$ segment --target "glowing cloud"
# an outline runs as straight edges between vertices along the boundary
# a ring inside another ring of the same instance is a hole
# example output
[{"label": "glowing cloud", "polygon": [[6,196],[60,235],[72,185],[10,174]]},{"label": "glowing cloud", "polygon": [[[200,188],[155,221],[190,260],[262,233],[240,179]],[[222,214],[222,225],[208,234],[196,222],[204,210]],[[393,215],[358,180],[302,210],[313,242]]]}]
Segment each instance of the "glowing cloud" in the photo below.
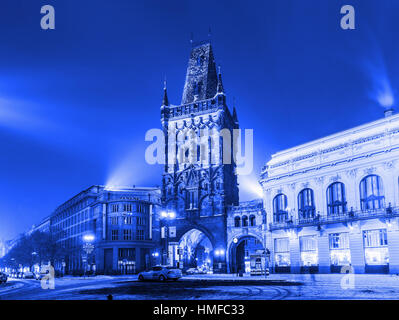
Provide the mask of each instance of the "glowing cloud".
[{"label": "glowing cloud", "polygon": [[257,179],[255,175],[240,175],[239,178],[240,189],[240,193],[243,192],[257,197],[258,198],[263,198],[263,191],[261,186],[257,180]]}]

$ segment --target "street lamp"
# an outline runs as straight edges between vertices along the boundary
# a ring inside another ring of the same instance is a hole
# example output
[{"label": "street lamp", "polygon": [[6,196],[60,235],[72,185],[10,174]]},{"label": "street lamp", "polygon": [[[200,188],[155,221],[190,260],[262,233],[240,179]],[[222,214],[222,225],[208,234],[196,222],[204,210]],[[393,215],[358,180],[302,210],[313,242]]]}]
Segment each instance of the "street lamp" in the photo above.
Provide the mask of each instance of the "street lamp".
[{"label": "street lamp", "polygon": [[[165,211],[164,209],[160,214],[161,222],[164,221],[165,221],[164,228],[163,226],[165,233],[165,246],[164,250],[166,253],[165,264],[167,264],[168,258],[168,254],[169,252],[168,247],[169,229],[167,223],[168,220],[172,220],[175,219],[176,215],[176,213],[170,210]],[[161,227],[161,239],[162,237],[162,225]]]},{"label": "street lamp", "polygon": [[85,234],[82,238],[84,243],[83,245],[83,249],[85,253],[82,257],[82,259],[85,265],[84,270],[84,278],[86,274],[86,270],[89,265],[89,257],[91,253],[92,253],[94,249],[94,245],[92,243],[94,242],[95,238],[96,237],[92,234]]},{"label": "street lamp", "polygon": [[224,260],[225,250],[222,248],[218,248],[220,249],[216,249],[214,253],[215,255],[215,260],[216,260],[218,264],[218,268],[220,272],[222,268],[222,261]]}]

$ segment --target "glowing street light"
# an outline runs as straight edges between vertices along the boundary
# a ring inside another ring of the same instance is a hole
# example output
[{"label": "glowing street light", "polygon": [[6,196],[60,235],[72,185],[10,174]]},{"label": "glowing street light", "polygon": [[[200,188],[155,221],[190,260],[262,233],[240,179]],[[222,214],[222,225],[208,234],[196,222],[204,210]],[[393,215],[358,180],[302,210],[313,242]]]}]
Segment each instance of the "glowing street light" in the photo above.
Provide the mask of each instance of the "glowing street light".
[{"label": "glowing street light", "polygon": [[95,236],[91,234],[87,234],[83,236],[83,240],[88,243],[90,243],[94,241],[95,240]]}]

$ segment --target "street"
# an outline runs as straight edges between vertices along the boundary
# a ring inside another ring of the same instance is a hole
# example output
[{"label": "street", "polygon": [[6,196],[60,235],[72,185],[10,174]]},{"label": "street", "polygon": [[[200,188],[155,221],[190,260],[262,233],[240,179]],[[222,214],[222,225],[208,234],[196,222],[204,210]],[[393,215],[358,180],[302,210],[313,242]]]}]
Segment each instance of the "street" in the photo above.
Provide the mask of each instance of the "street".
[{"label": "street", "polygon": [[355,275],[353,285],[345,290],[341,286],[342,275],[338,274],[304,275],[277,275],[273,274],[266,279],[259,277],[248,277],[240,278],[230,275],[214,275],[186,276],[176,282],[161,283],[157,282],[141,282],[137,280],[137,276],[99,276],[92,278],[86,278],[66,277],[55,280],[55,288],[45,290],[41,288],[40,281],[28,279],[21,280],[11,279],[7,283],[0,286],[0,300],[106,300],[108,295],[112,295],[113,300],[146,300],[150,299],[173,300],[213,299],[228,300],[290,300],[357,299],[397,299],[399,295],[399,275]]}]

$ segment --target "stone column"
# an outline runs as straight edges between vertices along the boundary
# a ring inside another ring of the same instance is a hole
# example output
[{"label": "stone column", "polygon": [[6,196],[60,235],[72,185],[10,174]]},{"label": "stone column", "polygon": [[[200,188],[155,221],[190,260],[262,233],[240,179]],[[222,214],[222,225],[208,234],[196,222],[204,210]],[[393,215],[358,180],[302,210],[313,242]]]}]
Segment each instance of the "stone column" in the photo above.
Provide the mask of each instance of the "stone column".
[{"label": "stone column", "polygon": [[365,260],[364,255],[363,236],[362,232],[358,226],[354,226],[353,230],[350,231],[349,236],[349,240],[351,256],[351,263],[354,269],[355,274],[356,273],[364,273],[365,271]]},{"label": "stone column", "polygon": [[290,249],[291,269],[291,273],[300,273],[301,262],[300,255],[300,249],[299,238],[297,235],[290,237]]},{"label": "stone column", "polygon": [[318,255],[319,269],[319,273],[330,273],[330,262],[329,245],[329,241],[328,234],[325,232],[321,232],[320,235],[317,240],[318,242]]}]

